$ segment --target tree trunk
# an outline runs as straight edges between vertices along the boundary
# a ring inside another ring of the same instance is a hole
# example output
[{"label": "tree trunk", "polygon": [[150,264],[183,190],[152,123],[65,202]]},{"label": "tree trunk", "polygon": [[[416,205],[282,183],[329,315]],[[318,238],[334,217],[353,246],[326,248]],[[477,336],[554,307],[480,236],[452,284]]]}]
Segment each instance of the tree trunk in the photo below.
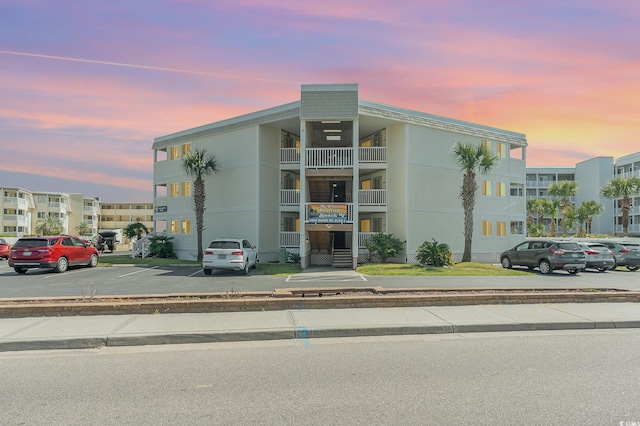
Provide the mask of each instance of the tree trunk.
[{"label": "tree trunk", "polygon": [[475,204],[475,194],[477,190],[477,186],[475,172],[469,171],[464,175],[463,184],[460,195],[462,202],[464,214],[464,251],[462,259],[462,262],[470,262],[472,253],[472,240],[474,224],[473,223],[473,212]]},{"label": "tree trunk", "polygon": [[197,177],[194,183],[194,203],[196,218],[197,242],[197,258],[198,262],[202,262],[203,258],[202,236],[204,228],[204,223],[203,218],[204,214],[206,197],[205,193],[204,182],[201,177]]}]

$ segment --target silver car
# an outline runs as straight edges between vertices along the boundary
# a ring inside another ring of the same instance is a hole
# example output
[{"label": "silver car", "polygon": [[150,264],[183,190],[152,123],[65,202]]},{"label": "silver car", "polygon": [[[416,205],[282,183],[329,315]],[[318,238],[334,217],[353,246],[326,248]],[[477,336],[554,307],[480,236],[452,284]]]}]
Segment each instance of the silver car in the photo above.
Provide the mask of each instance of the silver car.
[{"label": "silver car", "polygon": [[603,244],[590,242],[584,243],[578,243],[585,253],[586,263],[586,269],[594,269],[600,272],[615,268],[616,262],[613,252]]},{"label": "silver car", "polygon": [[203,258],[203,266],[204,274],[210,275],[214,269],[220,269],[242,271],[245,275],[249,275],[249,269],[255,269],[258,263],[257,250],[248,240],[239,238],[217,238],[211,242],[208,248],[204,251]]},{"label": "silver car", "polygon": [[615,269],[618,266],[624,266],[631,271],[636,271],[640,266],[640,245],[633,243],[609,241],[604,241],[601,243],[613,252],[615,259],[615,266],[611,269]]}]

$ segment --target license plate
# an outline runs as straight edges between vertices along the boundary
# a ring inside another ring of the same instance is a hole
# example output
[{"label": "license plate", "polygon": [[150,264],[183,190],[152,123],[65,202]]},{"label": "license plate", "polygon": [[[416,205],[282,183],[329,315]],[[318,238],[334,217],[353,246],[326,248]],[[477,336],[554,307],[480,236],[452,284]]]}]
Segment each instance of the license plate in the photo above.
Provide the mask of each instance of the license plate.
[{"label": "license plate", "polygon": [[24,251],[23,254],[25,256],[30,256],[32,253],[29,251]]},{"label": "license plate", "polygon": [[578,254],[574,253],[572,253],[572,257],[575,257],[573,258],[578,257]]},{"label": "license plate", "polygon": [[226,254],[219,254],[218,257],[218,259],[226,259]]}]

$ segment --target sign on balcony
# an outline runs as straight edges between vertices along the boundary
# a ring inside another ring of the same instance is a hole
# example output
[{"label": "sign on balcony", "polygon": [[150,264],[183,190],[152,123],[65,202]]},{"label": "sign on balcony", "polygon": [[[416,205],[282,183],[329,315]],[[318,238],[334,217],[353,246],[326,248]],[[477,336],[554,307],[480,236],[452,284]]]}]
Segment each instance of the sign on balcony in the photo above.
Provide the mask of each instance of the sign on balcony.
[{"label": "sign on balcony", "polygon": [[308,205],[309,207],[309,223],[346,223],[348,219],[348,208],[347,204],[314,204],[312,203]]}]

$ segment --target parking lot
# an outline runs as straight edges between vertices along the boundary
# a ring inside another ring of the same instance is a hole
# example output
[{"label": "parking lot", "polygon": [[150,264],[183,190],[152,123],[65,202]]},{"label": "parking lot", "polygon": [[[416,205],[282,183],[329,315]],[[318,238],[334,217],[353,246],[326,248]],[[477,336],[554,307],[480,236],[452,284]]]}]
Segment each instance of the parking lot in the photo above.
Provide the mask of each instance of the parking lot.
[{"label": "parking lot", "polygon": [[576,275],[570,275],[565,272],[557,271],[549,275],[542,275],[535,271],[523,277],[397,277],[365,276],[350,270],[314,269],[286,277],[265,276],[253,271],[247,276],[234,272],[218,271],[207,277],[199,266],[150,267],[129,265],[91,268],[72,268],[64,273],[56,273],[51,270],[32,269],[23,275],[16,274],[6,261],[0,260],[0,298],[65,296],[80,297],[116,295],[226,292],[251,291],[271,291],[276,288],[309,287],[370,287],[379,286],[387,288],[601,288],[618,288],[640,291],[640,272],[631,272],[622,268],[601,273],[589,271],[584,271]]}]

